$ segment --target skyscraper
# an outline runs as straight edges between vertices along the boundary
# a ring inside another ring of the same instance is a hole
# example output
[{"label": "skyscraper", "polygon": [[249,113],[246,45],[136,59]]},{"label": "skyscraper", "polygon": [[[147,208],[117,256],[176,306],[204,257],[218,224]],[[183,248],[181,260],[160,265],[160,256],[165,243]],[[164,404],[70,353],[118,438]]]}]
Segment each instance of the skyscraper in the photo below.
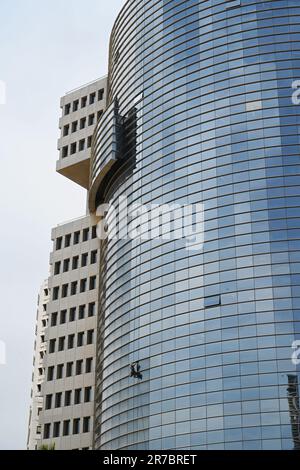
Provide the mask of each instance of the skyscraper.
[{"label": "skyscraper", "polygon": [[299,78],[300,28],[300,6],[298,1],[214,0],[139,0],[126,2],[113,28],[110,49],[107,108],[95,131],[89,203],[92,212],[102,203],[112,204],[119,219],[125,217],[120,201],[127,200],[129,213],[136,201],[146,206],[155,204],[204,205],[204,245],[202,250],[187,250],[181,240],[125,239],[117,240],[114,236],[102,241],[101,249],[95,444],[97,449],[293,449],[298,443],[298,394],[299,368],[291,362],[292,343],[299,338],[300,275],[299,107],[292,103],[293,82]]},{"label": "skyscraper", "polygon": [[[90,168],[76,159],[77,148],[72,140],[61,142],[62,159],[57,170],[87,188],[89,217],[93,226],[100,220],[102,229],[96,279],[97,307],[97,332],[95,386],[94,448],[103,450],[202,449],[297,449],[299,445],[299,365],[291,356],[300,332],[300,226],[299,106],[293,94],[299,85],[300,23],[300,6],[297,0],[188,0],[127,0],[117,19],[111,35],[108,76],[103,109],[89,141],[91,148]],[[179,208],[203,207],[204,214],[204,238],[198,245],[190,246],[174,225],[168,237],[162,235],[170,222],[159,210],[175,206]],[[74,419],[88,418],[88,414],[67,416],[63,406],[59,415],[54,412],[48,420],[43,419],[43,434],[59,439],[66,420],[73,423],[67,448],[91,448],[74,437]],[[158,210],[155,228],[149,232],[149,214]],[[82,99],[74,97],[73,104],[64,103],[66,116]],[[69,280],[58,284],[50,283],[51,289],[69,284]],[[49,330],[49,340],[60,338]],[[62,336],[69,334],[68,326]],[[71,360],[66,357],[60,365]]]}]

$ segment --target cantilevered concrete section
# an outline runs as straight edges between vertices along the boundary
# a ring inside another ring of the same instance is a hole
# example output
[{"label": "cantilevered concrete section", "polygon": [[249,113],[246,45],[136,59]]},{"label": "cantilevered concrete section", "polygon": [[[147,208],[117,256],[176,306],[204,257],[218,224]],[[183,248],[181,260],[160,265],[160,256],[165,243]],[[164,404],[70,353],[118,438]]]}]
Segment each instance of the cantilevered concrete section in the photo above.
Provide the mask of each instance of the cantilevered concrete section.
[{"label": "cantilevered concrete section", "polygon": [[101,117],[106,107],[106,100],[107,78],[104,77],[68,93],[61,99],[62,116],[60,120],[59,126],[61,130],[61,136],[58,142],[59,158],[56,168],[57,172],[68,178],[88,190],[89,185],[90,171],[90,154],[92,143],[92,138],[96,124]]}]

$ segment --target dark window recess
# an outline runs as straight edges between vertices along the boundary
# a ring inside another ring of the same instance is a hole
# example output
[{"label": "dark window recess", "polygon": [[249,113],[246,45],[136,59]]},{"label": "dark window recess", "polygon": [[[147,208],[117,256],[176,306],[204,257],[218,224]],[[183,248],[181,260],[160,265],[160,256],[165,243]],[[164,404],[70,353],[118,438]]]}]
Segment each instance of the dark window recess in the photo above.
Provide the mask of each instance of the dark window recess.
[{"label": "dark window recess", "polygon": [[69,436],[70,432],[70,420],[67,420],[63,422],[63,436]]},{"label": "dark window recess", "polygon": [[61,262],[56,262],[54,268],[54,275],[59,275],[60,273],[61,266]]},{"label": "dark window recess", "polygon": [[80,129],[84,129],[86,126],[86,118],[82,118],[80,121]]},{"label": "dark window recess", "polygon": [[70,309],[69,317],[69,321],[72,322],[74,322],[76,318],[76,308],[74,307]]},{"label": "dark window recess", "polygon": [[71,234],[69,234],[65,236],[65,247],[70,247],[71,243]]},{"label": "dark window recess", "polygon": [[62,241],[63,241],[62,237],[58,237],[60,238],[57,238],[56,243],[56,250],[61,250],[62,246]]},{"label": "dark window recess", "polygon": [[63,268],[63,272],[68,272],[70,267],[70,259],[66,259],[65,261],[64,259]]},{"label": "dark window recess", "polygon": [[62,158],[64,158],[68,157],[68,146],[64,146],[62,149]]},{"label": "dark window recess", "polygon": [[67,312],[66,310],[62,310],[60,314],[60,324],[65,324],[67,321]]},{"label": "dark window recess", "polygon": [[44,427],[44,439],[48,439],[50,438],[51,424],[45,424]]},{"label": "dark window recess", "polygon": [[77,256],[73,258],[72,267],[73,270],[78,268],[79,262],[79,256]]},{"label": "dark window recess", "polygon": [[86,307],[85,305],[81,305],[79,308],[79,320],[81,320],[85,318],[85,313]]},{"label": "dark window recess", "polygon": [[72,124],[72,133],[77,132],[78,126],[78,121],[74,121]]},{"label": "dark window recess", "polygon": [[63,129],[63,135],[64,137],[68,135],[69,134],[69,130],[70,126],[69,125],[65,125]]},{"label": "dark window recess", "polygon": [[89,240],[89,228],[87,228],[83,230],[83,242],[85,242]]},{"label": "dark window recess", "polygon": [[86,96],[82,98],[81,101],[81,108],[85,108],[87,105],[87,96]]},{"label": "dark window recess", "polygon": [[78,111],[79,107],[79,100],[77,100],[73,102],[73,112],[74,112]]},{"label": "dark window recess", "polygon": [[92,239],[96,239],[97,237],[97,227],[96,225],[92,227]]},{"label": "dark window recess", "polygon": [[72,391],[66,391],[65,394],[65,406],[69,406],[71,405],[72,395]]},{"label": "dark window recess", "polygon": [[72,143],[71,146],[71,152],[70,150],[71,155],[75,154],[77,151],[77,143]]},{"label": "dark window recess", "polygon": [[71,104],[66,104],[65,106],[64,113],[65,115],[69,115],[71,110]]},{"label": "dark window recess", "polygon": [[92,136],[89,136],[87,142],[87,148],[90,148],[92,144]]},{"label": "dark window recess", "polygon": [[214,296],[206,297],[204,300],[204,306],[205,308],[209,308],[222,305],[221,304],[221,297],[220,295],[216,295]]},{"label": "dark window recess", "polygon": [[104,89],[102,89],[98,91],[98,99],[99,101],[103,100],[104,94]]},{"label": "dark window recess", "polygon": [[90,94],[89,104],[91,105],[95,103],[96,99],[96,94],[95,92]]},{"label": "dark window recess", "polygon": [[85,139],[83,139],[79,141],[79,149],[80,153],[82,151],[84,151],[85,147]]},{"label": "dark window recess", "polygon": [[57,326],[58,313],[56,312],[54,313],[52,313],[51,316],[51,327],[53,327]]},{"label": "dark window recess", "polygon": [[76,245],[80,243],[80,231],[78,231],[74,233],[74,245]]}]

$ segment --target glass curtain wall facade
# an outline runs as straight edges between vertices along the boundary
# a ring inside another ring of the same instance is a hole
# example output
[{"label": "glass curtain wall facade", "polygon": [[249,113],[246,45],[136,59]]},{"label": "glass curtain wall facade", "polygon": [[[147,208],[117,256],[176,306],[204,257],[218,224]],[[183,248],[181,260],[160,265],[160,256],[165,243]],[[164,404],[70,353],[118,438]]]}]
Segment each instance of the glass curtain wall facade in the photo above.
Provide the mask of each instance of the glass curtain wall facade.
[{"label": "glass curtain wall facade", "polygon": [[[111,202],[123,217],[118,198],[126,195],[129,204],[203,203],[205,210],[205,243],[202,251],[188,251],[181,240],[107,240],[102,243],[101,306],[99,329],[98,369],[95,448],[102,449],[291,449],[299,448],[299,367],[292,364],[292,342],[300,338],[300,207],[299,107],[292,103],[292,82],[300,77],[300,6],[297,0],[267,1],[243,0],[136,0],[127,1],[115,24],[111,39],[108,106],[117,98],[121,117],[134,116],[136,125],[129,127],[123,158],[108,172],[94,203]],[[130,377],[130,365],[138,361],[142,378]]]}]

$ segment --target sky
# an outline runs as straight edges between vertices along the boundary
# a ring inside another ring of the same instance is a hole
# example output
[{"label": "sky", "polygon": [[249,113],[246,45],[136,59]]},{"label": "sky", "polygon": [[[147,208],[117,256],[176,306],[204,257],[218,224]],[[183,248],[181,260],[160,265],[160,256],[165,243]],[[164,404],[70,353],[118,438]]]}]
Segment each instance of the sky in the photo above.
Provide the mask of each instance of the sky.
[{"label": "sky", "polygon": [[[84,0],[0,0],[0,16],[2,21],[0,31],[0,161],[1,165],[0,204],[0,349],[5,344],[6,364],[0,364],[0,450],[26,449],[30,396],[35,322],[37,307],[37,297],[40,286],[49,273],[49,256],[51,249],[51,228],[62,222],[83,215],[85,210],[85,191],[56,173],[55,168],[57,157],[58,122],[60,115],[59,98],[70,90],[105,75],[107,71],[109,35],[115,19],[125,0]],[[6,101],[2,103],[4,84],[6,91]]]}]

